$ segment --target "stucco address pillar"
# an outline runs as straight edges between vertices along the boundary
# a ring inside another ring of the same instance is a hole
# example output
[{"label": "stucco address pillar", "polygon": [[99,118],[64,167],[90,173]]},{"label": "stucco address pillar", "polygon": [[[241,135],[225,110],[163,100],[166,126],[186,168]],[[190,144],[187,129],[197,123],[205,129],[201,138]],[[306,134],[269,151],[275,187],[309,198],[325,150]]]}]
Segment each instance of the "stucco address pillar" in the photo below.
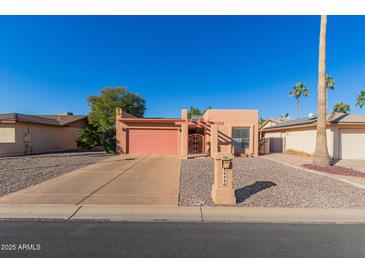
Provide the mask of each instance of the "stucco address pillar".
[{"label": "stucco address pillar", "polygon": [[216,124],[212,124],[210,130],[211,128],[211,133],[210,140],[211,138],[210,147],[211,155],[209,156],[214,157],[218,152],[218,125]]},{"label": "stucco address pillar", "polygon": [[229,153],[218,153],[213,157],[214,161],[214,183],[212,187],[211,197],[214,203],[218,205],[235,205],[236,201],[235,192],[233,188],[233,155]]}]

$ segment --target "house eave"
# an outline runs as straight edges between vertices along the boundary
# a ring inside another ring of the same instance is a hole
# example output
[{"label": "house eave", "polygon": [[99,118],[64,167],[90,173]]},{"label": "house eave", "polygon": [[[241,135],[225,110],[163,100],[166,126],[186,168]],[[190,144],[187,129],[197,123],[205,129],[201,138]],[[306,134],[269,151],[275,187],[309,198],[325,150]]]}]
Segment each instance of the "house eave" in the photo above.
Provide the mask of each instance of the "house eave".
[{"label": "house eave", "polygon": [[160,124],[169,123],[184,122],[184,120],[176,118],[120,118],[118,119],[120,122],[127,123],[143,123]]},{"label": "house eave", "polygon": [[[258,131],[260,132],[270,132],[286,130],[298,129],[309,128],[314,128],[316,127],[316,123],[311,123],[309,124],[295,125],[291,126],[281,127],[269,128],[265,128]],[[338,127],[345,126],[363,126],[365,129],[365,123],[359,122],[338,122],[334,123],[332,122],[326,124],[327,127],[340,126]]]}]

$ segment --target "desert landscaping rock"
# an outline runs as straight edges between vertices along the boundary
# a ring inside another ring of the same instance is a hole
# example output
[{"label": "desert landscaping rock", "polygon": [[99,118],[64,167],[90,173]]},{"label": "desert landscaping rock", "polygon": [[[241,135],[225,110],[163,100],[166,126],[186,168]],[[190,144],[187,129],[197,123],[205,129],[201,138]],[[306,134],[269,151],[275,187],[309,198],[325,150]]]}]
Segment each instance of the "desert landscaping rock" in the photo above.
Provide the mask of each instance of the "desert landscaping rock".
[{"label": "desert landscaping rock", "polygon": [[[282,164],[273,162],[260,157],[254,158],[238,158],[234,160],[234,186],[236,194],[237,206],[256,207],[327,208],[365,208],[365,190],[356,188],[331,178],[295,169]],[[209,159],[191,159],[182,161],[180,193],[180,205],[183,206],[203,205],[208,206],[214,206],[210,196],[213,179],[213,160]]]},{"label": "desert landscaping rock", "polygon": [[42,182],[62,175],[75,170],[108,158],[110,156],[103,152],[78,152],[74,153],[59,153],[38,155],[15,157],[0,158],[0,196],[2,196],[19,190],[29,186],[37,184]]},{"label": "desert landscaping rock", "polygon": [[339,166],[337,166],[323,167],[311,164],[303,164],[302,166],[306,168],[321,172],[337,175],[347,176],[351,176],[356,177],[365,178],[365,173],[360,171],[354,170],[355,169]]}]

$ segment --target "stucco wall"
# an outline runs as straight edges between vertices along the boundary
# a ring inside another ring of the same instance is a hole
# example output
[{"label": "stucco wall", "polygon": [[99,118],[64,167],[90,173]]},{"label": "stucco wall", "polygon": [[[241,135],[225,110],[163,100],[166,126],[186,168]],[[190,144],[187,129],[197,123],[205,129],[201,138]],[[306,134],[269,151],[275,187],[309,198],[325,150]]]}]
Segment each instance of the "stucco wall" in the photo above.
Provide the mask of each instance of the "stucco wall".
[{"label": "stucco wall", "polygon": [[[246,127],[250,128],[250,148],[245,152],[258,155],[258,110],[222,110],[210,109],[204,114],[203,118],[205,122],[211,121],[212,122],[223,122],[225,125],[218,125],[218,152],[224,152],[228,153],[232,152],[232,127]],[[210,140],[210,132],[208,132],[206,138],[207,142],[211,141]]]},{"label": "stucco wall", "polygon": [[[315,151],[316,139],[316,129],[309,129],[311,130],[288,131],[285,134],[285,147],[286,151],[289,150],[294,150],[300,152],[304,152],[312,155]],[[327,142],[328,150],[330,157],[333,157],[333,132],[330,128],[326,130],[327,138]]]},{"label": "stucco wall", "polygon": [[[306,154],[313,155],[315,151],[316,137],[316,129],[313,127],[310,128],[293,130],[288,130],[280,132],[278,131],[266,132],[263,134],[264,138],[282,138],[283,142],[284,152],[288,152],[288,151]],[[338,147],[336,138],[338,130],[339,129],[335,127],[331,127],[326,130],[328,150],[330,157],[338,158],[337,153]]]},{"label": "stucco wall", "polygon": [[285,131],[284,133],[280,132],[268,132],[266,133],[265,133],[264,137],[267,138],[271,138],[271,137],[275,138],[279,138],[283,136],[285,136]]},{"label": "stucco wall", "polygon": [[26,152],[26,144],[29,144],[30,150],[33,153],[38,153],[55,151],[72,150],[77,148],[76,143],[77,136],[81,133],[82,129],[81,127],[60,127],[40,125],[21,123],[17,123],[12,126],[15,128],[15,143],[11,144],[6,144],[0,143],[0,156],[21,155]]}]

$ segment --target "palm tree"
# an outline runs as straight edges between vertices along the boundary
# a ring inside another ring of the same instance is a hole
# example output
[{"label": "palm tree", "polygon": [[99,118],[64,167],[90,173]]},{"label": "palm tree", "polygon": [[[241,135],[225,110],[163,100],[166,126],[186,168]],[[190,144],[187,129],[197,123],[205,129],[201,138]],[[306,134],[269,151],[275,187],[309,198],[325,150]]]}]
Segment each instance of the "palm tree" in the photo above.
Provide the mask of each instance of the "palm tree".
[{"label": "palm tree", "polygon": [[293,90],[289,92],[289,95],[293,95],[296,99],[296,112],[298,118],[298,108],[301,96],[303,96],[307,97],[309,93],[308,89],[307,89],[303,83],[299,82],[293,87]]},{"label": "palm tree", "polygon": [[365,90],[364,90],[360,92],[356,100],[356,106],[359,106],[361,108],[365,106]]},{"label": "palm tree", "polygon": [[350,107],[349,105],[342,102],[335,104],[333,110],[335,112],[349,113],[351,112]]},{"label": "palm tree", "polygon": [[318,106],[317,125],[317,129],[316,146],[314,155],[313,160],[313,164],[324,166],[330,166],[330,161],[328,151],[327,143],[326,128],[326,98],[325,94],[326,88],[326,42],[327,20],[327,15],[321,15],[320,32],[319,54],[318,77]]},{"label": "palm tree", "polygon": [[335,85],[334,78],[332,76],[326,75],[326,113],[328,113],[328,91],[329,89],[333,90],[335,89]]}]

